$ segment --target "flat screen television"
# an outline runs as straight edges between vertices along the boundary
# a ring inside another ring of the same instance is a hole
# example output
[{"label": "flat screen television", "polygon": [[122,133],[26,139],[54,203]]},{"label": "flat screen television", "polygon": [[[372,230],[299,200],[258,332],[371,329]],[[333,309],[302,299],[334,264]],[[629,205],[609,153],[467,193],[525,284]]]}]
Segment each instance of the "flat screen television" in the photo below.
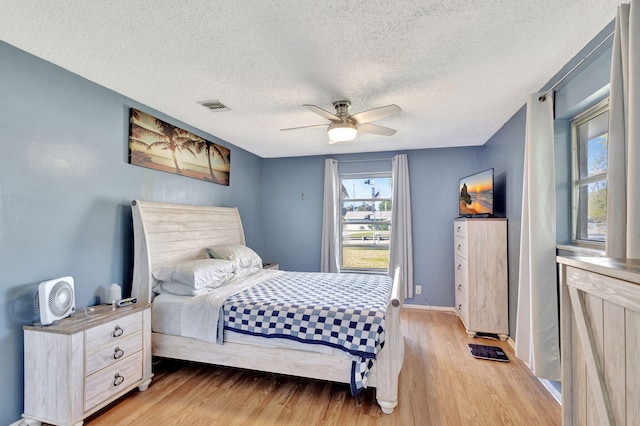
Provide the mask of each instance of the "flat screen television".
[{"label": "flat screen television", "polygon": [[493,194],[494,186],[494,170],[491,168],[460,179],[459,182],[459,215],[462,217],[488,217],[494,214],[494,198]]}]

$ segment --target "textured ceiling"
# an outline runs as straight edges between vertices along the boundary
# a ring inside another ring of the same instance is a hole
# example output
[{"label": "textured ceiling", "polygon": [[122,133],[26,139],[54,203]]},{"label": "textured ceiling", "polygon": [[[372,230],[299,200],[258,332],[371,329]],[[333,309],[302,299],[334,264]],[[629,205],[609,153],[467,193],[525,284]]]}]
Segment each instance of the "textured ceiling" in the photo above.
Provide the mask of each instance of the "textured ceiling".
[{"label": "textured ceiling", "polygon": [[[262,157],[278,157],[478,145],[490,138],[526,101],[527,94],[538,90],[614,18],[619,0],[556,0],[522,1],[422,0],[322,1],[156,0],[138,1],[116,0],[0,0],[0,39]],[[300,105],[314,104],[333,112],[332,101],[350,99],[353,113],[394,103],[402,107],[402,113],[374,122],[399,131],[392,137],[361,134],[352,142],[330,145],[324,128],[279,132],[281,128],[320,124],[326,121]],[[231,111],[211,112],[197,102],[220,99]]]}]

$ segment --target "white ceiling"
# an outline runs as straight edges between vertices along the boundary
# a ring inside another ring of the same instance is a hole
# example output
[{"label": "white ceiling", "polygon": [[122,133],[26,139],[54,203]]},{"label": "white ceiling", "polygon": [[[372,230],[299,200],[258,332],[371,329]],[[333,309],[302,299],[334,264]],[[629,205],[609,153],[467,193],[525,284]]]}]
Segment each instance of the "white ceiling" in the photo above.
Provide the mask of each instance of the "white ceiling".
[{"label": "white ceiling", "polygon": [[[526,101],[527,94],[538,90],[614,18],[619,0],[540,0],[536,1],[408,0],[335,1],[265,0],[145,0],[0,0],[0,39],[262,157],[279,157],[477,145],[485,143]],[[326,123],[323,119],[300,105],[314,104],[333,112],[332,101],[350,99],[353,113],[394,103],[402,108],[402,113],[374,122],[399,131],[392,137],[361,134],[352,142],[330,145],[324,128],[279,132],[283,128]],[[213,113],[197,102],[220,99],[231,111]]]}]

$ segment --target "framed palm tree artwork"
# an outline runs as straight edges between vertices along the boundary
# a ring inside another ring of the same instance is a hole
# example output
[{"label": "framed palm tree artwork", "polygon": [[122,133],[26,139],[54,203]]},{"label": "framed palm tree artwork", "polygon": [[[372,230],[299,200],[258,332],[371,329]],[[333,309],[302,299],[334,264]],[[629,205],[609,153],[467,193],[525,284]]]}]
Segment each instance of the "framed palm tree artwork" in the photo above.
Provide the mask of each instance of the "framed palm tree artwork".
[{"label": "framed palm tree artwork", "polygon": [[212,182],[228,186],[230,174],[230,150],[220,145],[207,140],[192,133],[177,127],[136,109],[131,107],[130,116],[129,149],[129,163],[135,165]]}]

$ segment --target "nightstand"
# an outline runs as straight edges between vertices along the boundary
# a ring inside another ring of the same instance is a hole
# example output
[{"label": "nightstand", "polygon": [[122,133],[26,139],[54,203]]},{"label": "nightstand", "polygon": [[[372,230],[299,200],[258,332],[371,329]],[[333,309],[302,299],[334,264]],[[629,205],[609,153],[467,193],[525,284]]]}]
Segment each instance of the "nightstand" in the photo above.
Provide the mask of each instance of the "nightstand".
[{"label": "nightstand", "polygon": [[102,305],[79,310],[71,317],[49,326],[24,326],[24,419],[26,424],[81,425],[85,418],[137,387],[142,391],[147,389],[153,376],[151,368],[151,304],[136,304],[130,306],[113,309],[111,305]]},{"label": "nightstand", "polygon": [[268,269],[279,270],[279,263],[263,263],[263,269]]}]

